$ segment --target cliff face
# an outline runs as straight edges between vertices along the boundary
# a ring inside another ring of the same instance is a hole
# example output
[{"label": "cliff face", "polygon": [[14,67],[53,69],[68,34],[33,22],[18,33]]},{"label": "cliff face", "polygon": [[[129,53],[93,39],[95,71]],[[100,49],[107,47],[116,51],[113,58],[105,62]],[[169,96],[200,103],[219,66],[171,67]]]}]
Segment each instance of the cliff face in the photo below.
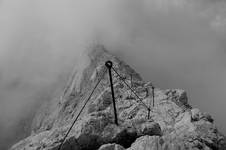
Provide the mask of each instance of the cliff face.
[{"label": "cliff face", "polygon": [[[114,124],[114,117],[108,73],[106,73],[72,129],[64,143],[62,149],[67,150],[93,150],[97,149],[102,150],[112,150],[116,149],[121,150],[146,150],[151,149],[155,150],[200,149],[209,150],[226,149],[224,137],[219,132],[215,126],[213,118],[208,113],[202,113],[199,109],[193,108],[188,104],[188,99],[185,91],[177,89],[163,90],[156,88],[154,90],[154,108],[152,103],[153,97],[151,84],[143,81],[139,74],[135,72],[132,68],[125,63],[109,53],[101,46],[97,46],[88,54],[89,62],[77,65],[67,86],[59,98],[54,99],[43,105],[37,113],[32,125],[32,133],[30,136],[16,144],[10,149],[15,150],[57,150],[64,136],[81,109],[93,88],[99,79],[100,75],[103,74],[106,68],[104,63],[108,60],[112,60],[115,70],[123,77],[119,78],[113,71],[113,78],[116,100],[117,114],[119,122],[118,126]],[[122,78],[135,90],[137,94],[142,100],[142,103],[121,80]],[[148,111],[146,106],[151,108],[150,114],[148,119]]]}]

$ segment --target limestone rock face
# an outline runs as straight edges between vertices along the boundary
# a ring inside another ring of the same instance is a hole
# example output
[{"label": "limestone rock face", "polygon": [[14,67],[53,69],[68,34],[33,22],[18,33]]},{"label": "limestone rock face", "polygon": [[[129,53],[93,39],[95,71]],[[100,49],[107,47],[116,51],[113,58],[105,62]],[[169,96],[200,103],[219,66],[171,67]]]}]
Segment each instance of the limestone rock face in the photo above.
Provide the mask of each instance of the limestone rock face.
[{"label": "limestone rock face", "polygon": [[[138,73],[125,63],[107,52],[103,46],[96,46],[88,55],[87,62],[79,64],[75,69],[65,89],[59,96],[43,105],[37,113],[32,125],[33,130],[31,135],[13,146],[10,150],[57,150],[69,128],[88,98],[93,88],[100,78],[103,73],[102,79],[74,125],[67,137],[63,145],[62,150],[121,150],[126,149],[131,150],[162,149],[166,150],[193,149],[202,149],[207,150],[226,149],[225,144],[225,139],[215,127],[213,118],[208,114],[192,108],[188,103],[188,98],[185,90],[176,89],[162,90],[158,88],[154,88],[154,108],[152,102],[152,87],[150,82],[144,82]],[[115,93],[118,121],[119,125],[114,124],[114,116],[112,103],[111,90],[109,86],[109,80],[108,73],[105,73],[106,68],[104,63],[108,60],[112,60],[114,69],[122,76],[119,78],[113,70],[113,80]],[[121,80],[124,80],[137,93],[135,94]],[[141,97],[138,100],[137,96]],[[150,113],[147,108],[150,108]]]}]

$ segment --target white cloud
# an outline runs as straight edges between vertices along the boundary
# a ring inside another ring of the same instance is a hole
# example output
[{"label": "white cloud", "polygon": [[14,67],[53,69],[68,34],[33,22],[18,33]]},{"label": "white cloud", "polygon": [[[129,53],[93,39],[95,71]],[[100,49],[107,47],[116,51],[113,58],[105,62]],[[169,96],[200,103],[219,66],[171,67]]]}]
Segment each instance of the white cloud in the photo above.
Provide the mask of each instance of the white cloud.
[{"label": "white cloud", "polygon": [[[36,96],[46,90],[53,90],[54,88],[62,85],[63,80],[59,83],[59,76],[72,70],[74,64],[78,63],[77,59],[90,44],[97,43],[105,44],[112,52],[116,53],[120,50],[121,56],[139,70],[146,79],[152,80],[162,87],[178,88],[184,88],[188,89],[192,98],[192,103],[206,110],[214,111],[210,106],[214,104],[220,108],[214,115],[224,124],[226,120],[220,119],[224,111],[221,106],[224,106],[223,98],[225,97],[224,92],[218,92],[226,88],[224,80],[225,72],[225,60],[224,43],[225,37],[221,35],[213,29],[218,28],[223,25],[225,19],[222,12],[215,9],[221,6],[221,10],[226,7],[210,0],[206,1],[166,0],[95,0],[76,0],[72,1],[68,0],[41,0],[37,1],[23,0],[6,0],[1,2],[0,17],[0,83],[0,100],[0,108],[1,114],[7,114],[1,117],[9,117],[16,118],[18,114],[21,116],[20,112],[32,105]],[[210,101],[216,96],[216,102]],[[202,102],[204,98],[207,102]]]}]

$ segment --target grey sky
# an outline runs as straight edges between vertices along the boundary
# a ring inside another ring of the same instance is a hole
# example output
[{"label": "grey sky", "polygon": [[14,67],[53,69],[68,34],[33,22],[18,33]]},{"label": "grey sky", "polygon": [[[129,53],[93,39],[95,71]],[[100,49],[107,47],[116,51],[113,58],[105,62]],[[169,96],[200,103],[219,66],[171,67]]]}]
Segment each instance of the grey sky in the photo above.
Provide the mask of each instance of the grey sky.
[{"label": "grey sky", "polygon": [[[153,81],[159,88],[181,88],[187,90],[192,105],[212,114],[216,120],[219,127],[226,133],[225,101],[226,93],[226,63],[225,58],[226,46],[225,42],[226,38],[226,18],[225,13],[226,3],[222,0],[126,0],[77,0],[73,1],[67,0],[41,0],[37,1],[23,0],[1,0],[0,5],[0,100],[0,126],[2,126],[0,133],[8,130],[12,131],[16,121],[27,114],[32,110],[34,105],[52,97],[56,87],[62,88],[67,78],[68,73],[71,72],[74,65],[79,62],[79,58],[85,50],[95,43],[104,44],[111,51],[132,65],[147,80]],[[13,136],[12,132],[9,136]],[[14,121],[7,121],[10,119]]]}]

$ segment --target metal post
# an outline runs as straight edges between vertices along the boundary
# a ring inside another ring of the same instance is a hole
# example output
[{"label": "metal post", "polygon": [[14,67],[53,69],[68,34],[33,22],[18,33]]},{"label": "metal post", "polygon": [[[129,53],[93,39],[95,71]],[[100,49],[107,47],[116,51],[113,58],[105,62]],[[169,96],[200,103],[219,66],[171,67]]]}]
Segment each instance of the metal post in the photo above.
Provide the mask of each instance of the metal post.
[{"label": "metal post", "polygon": [[148,119],[150,119],[150,107],[148,110]]},{"label": "metal post", "polygon": [[[148,106],[149,105],[149,108],[148,108],[148,119],[150,119],[150,109],[151,109],[151,101],[149,102]],[[150,93],[149,87],[146,87],[146,97],[148,98],[148,97],[150,98],[149,95]],[[150,100],[152,100],[150,99]]]},{"label": "metal post", "polygon": [[155,96],[154,93],[155,95],[154,91],[155,87],[153,86],[152,85],[152,90],[153,102],[153,108],[154,106],[154,100]]},{"label": "metal post", "polygon": [[105,64],[105,65],[109,70],[109,74],[110,84],[112,95],[113,104],[114,112],[115,120],[115,124],[118,125],[117,113],[115,101],[114,90],[113,85],[112,74],[111,70],[113,65],[112,61],[107,61]]},{"label": "metal post", "polygon": [[130,98],[132,98],[132,94],[133,84],[132,78],[132,74],[130,75],[131,79],[130,78],[131,82],[131,89]]}]

